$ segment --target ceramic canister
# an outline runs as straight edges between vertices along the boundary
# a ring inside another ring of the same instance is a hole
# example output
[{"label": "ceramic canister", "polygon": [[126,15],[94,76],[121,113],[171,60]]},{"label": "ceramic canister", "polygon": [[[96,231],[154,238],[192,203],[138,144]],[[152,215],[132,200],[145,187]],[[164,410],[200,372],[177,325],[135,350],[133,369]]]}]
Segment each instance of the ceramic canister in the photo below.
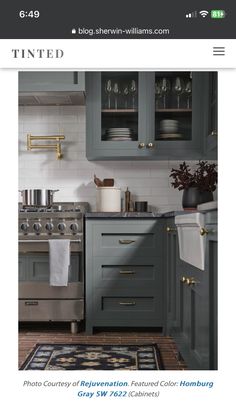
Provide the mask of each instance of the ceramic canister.
[{"label": "ceramic canister", "polygon": [[97,212],[120,212],[121,210],[121,190],[120,188],[110,187],[97,187],[96,190],[96,206]]}]

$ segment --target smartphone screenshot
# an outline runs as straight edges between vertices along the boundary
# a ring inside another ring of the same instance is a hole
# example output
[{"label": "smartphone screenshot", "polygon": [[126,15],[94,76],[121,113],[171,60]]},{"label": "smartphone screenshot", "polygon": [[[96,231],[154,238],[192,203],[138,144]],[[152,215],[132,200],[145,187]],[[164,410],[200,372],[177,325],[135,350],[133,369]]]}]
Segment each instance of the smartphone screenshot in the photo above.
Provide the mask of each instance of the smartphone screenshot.
[{"label": "smartphone screenshot", "polygon": [[178,4],[168,0],[163,5],[152,0],[142,4],[133,1],[114,3],[108,0],[79,2],[69,0],[66,4],[22,1],[2,6],[0,18],[0,75],[2,136],[1,141],[1,262],[2,284],[1,311],[2,335],[1,339],[4,403],[14,404],[16,393],[19,404],[28,409],[51,405],[58,408],[102,405],[104,409],[146,405],[150,407],[175,405],[181,409],[220,404],[233,399],[235,269],[234,264],[234,212],[235,102],[236,88],[235,5],[229,1],[182,2]]}]

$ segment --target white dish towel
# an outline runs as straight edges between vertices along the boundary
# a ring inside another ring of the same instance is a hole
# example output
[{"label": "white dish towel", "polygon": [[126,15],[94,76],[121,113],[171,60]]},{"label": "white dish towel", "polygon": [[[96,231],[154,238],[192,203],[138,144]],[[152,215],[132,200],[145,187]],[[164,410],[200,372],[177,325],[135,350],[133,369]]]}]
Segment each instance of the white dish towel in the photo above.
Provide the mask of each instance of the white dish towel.
[{"label": "white dish towel", "polygon": [[49,252],[50,274],[50,286],[68,286],[68,278],[70,262],[70,240],[54,239],[56,240],[49,240]]}]

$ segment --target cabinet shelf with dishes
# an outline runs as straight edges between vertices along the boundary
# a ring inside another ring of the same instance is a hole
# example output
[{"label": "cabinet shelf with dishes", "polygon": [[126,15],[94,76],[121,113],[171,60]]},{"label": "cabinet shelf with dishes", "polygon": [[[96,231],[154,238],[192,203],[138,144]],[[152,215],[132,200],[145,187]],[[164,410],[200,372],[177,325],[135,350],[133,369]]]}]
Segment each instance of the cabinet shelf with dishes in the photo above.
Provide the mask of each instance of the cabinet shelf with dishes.
[{"label": "cabinet shelf with dishes", "polygon": [[[89,160],[149,159],[154,160],[181,159],[192,160],[201,158],[216,159],[216,150],[206,151],[206,137],[208,133],[210,107],[209,96],[207,85],[211,78],[212,73],[199,72],[92,72],[86,74],[86,81],[87,137],[86,155]],[[217,103],[212,107],[217,111]]]}]

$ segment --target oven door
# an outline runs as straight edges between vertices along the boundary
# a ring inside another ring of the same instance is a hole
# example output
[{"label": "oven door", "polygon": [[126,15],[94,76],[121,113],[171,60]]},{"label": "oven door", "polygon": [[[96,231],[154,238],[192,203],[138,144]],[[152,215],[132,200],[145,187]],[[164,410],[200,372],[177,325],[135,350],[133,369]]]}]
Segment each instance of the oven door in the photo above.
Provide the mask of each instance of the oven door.
[{"label": "oven door", "polygon": [[50,320],[54,321],[75,320],[80,320],[83,318],[84,292],[83,255],[80,241],[71,241],[71,252],[68,282],[68,286],[50,286],[49,281],[50,276],[49,265],[49,252],[48,241],[26,240],[19,240],[19,319],[22,321],[39,321]]}]

